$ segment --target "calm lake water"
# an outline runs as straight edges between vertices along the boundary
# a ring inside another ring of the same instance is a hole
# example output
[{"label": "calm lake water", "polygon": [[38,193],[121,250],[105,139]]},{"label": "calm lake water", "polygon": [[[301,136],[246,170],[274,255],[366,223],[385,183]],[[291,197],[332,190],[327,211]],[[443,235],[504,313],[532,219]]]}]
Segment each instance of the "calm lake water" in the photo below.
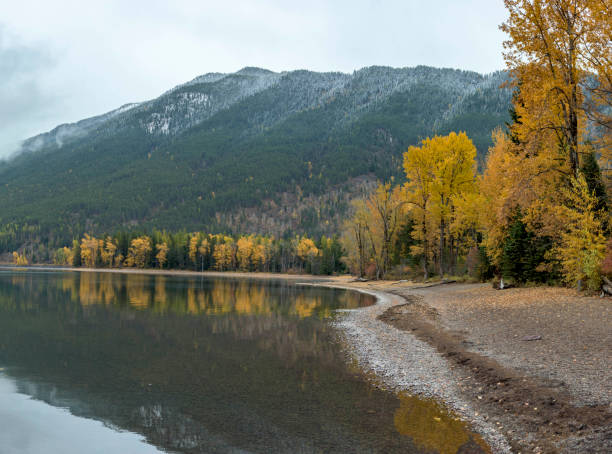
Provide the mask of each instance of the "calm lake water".
[{"label": "calm lake water", "polygon": [[483,442],[433,402],[380,390],[366,380],[355,365],[349,364],[329,322],[337,309],[355,309],[375,302],[371,296],[342,290],[301,286],[282,281],[125,274],[0,270],[0,453],[148,453],[155,452],[206,453],[392,453],[479,453]]}]

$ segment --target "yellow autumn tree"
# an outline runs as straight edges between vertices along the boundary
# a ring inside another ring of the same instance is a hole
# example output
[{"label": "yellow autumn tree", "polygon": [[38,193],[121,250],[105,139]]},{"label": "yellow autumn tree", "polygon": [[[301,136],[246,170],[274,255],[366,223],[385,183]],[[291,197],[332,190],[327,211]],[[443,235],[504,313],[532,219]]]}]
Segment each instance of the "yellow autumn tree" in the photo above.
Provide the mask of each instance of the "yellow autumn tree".
[{"label": "yellow autumn tree", "polygon": [[557,147],[546,150],[533,149],[533,152],[562,152],[574,177],[578,177],[579,163],[579,145],[581,141],[585,117],[583,109],[584,95],[581,83],[586,73],[580,57],[581,49],[588,45],[587,40],[592,23],[587,19],[589,13],[588,0],[504,0],[510,16],[500,28],[510,36],[504,43],[504,57],[513,77],[513,82],[520,91],[520,102],[515,103],[516,114],[520,120],[511,127],[520,141],[526,144],[537,143],[543,135],[553,134]]},{"label": "yellow autumn tree", "polygon": [[167,262],[167,256],[169,249],[166,242],[162,242],[164,243],[157,244],[156,247],[157,252],[155,257],[159,268],[163,268],[164,266]]},{"label": "yellow autumn tree", "polygon": [[236,256],[238,267],[241,271],[249,271],[251,267],[253,256],[255,249],[254,241],[252,236],[246,237],[243,236],[239,238],[236,244]]},{"label": "yellow autumn tree", "polygon": [[299,241],[297,247],[297,254],[299,258],[304,262],[302,263],[312,266],[314,259],[319,256],[320,250],[316,246],[312,239],[306,237],[302,237]]},{"label": "yellow autumn tree", "polygon": [[189,240],[189,246],[188,251],[189,261],[197,267],[198,264],[197,261],[198,246],[200,242],[200,235],[196,233],[190,235]]},{"label": "yellow autumn tree", "polygon": [[391,260],[391,249],[402,217],[403,209],[405,205],[404,196],[401,186],[393,186],[391,182],[383,184],[379,184],[376,189],[365,198],[365,229],[368,236],[370,246],[373,259],[376,266],[376,275],[377,279],[381,278],[386,274],[389,269]]},{"label": "yellow autumn tree", "polygon": [[221,238],[223,242],[215,244],[214,249],[213,255],[215,262],[215,269],[222,271],[234,269],[235,265],[235,245],[234,240],[230,237],[225,236]]},{"label": "yellow autumn tree", "polygon": [[563,206],[559,207],[559,216],[563,218],[565,223],[565,228],[561,231],[560,242],[554,251],[555,255],[561,258],[561,263],[565,281],[571,285],[575,285],[582,280],[591,291],[598,290],[601,286],[600,267],[605,255],[607,241],[603,233],[601,218],[596,211],[597,199],[590,193],[585,178],[581,176],[575,180],[572,187],[563,191],[568,200]]},{"label": "yellow autumn tree", "polygon": [[207,238],[203,238],[198,248],[198,252],[201,256],[205,256],[210,254],[210,243],[208,239]]},{"label": "yellow autumn tree", "polygon": [[403,219],[406,206],[402,187],[389,182],[384,184],[379,183],[375,189],[361,199],[357,199],[352,202],[352,215],[345,223],[341,240],[348,255],[344,259],[352,270],[362,277],[366,272],[366,268],[374,267],[375,278],[380,279],[387,273],[391,264],[391,255],[398,228]]},{"label": "yellow autumn tree", "polygon": [[[465,204],[474,203],[477,191],[476,176],[476,150],[472,142],[464,132],[457,133],[451,132],[449,135],[423,139],[420,146],[411,146],[404,154],[404,169],[407,179],[405,186],[407,203],[412,207],[411,212],[415,225],[413,236],[420,244],[412,247],[412,252],[422,256],[424,278],[428,277],[430,260],[435,257],[440,275],[448,271],[448,264],[454,265],[461,246],[460,239],[470,225],[475,223],[474,219],[461,218],[456,207],[457,203]],[[433,246],[437,241],[436,254]]]},{"label": "yellow autumn tree", "polygon": [[15,251],[12,255],[13,255],[13,264],[23,266],[28,265],[28,260],[25,254],[19,254],[19,253]]},{"label": "yellow autumn tree", "polygon": [[493,263],[499,265],[509,223],[515,212],[520,211],[530,231],[540,236],[552,236],[563,227],[564,219],[558,216],[558,207],[563,204],[564,200],[559,189],[564,186],[571,172],[568,163],[563,157],[553,153],[546,152],[531,154],[519,143],[514,142],[511,136],[498,129],[493,132],[493,145],[489,150],[483,174],[479,180],[480,201],[479,221],[483,234],[483,242]]},{"label": "yellow autumn tree", "polygon": [[85,234],[81,241],[80,249],[81,259],[81,263],[86,267],[91,268],[95,267],[98,257],[99,245],[99,241],[94,237],[92,237],[87,234]]},{"label": "yellow autumn tree", "polygon": [[438,271],[441,276],[448,271],[446,263],[450,262],[451,267],[455,265],[460,238],[453,234],[460,231],[452,231],[451,228],[457,216],[456,204],[459,199],[463,199],[476,192],[476,149],[472,142],[464,132],[457,133],[452,132],[448,135],[431,139],[429,146],[437,160],[432,187],[432,213],[438,228]]},{"label": "yellow autumn tree", "polygon": [[100,258],[103,265],[109,267],[113,267],[115,264],[115,254],[117,250],[117,246],[111,237],[107,236],[106,240],[99,240],[99,244]]},{"label": "yellow autumn tree", "polygon": [[430,213],[432,201],[432,194],[435,176],[435,169],[438,159],[429,147],[430,139],[426,139],[418,146],[410,146],[403,156],[403,165],[407,180],[405,185],[406,201],[412,208],[411,213],[415,222],[415,228],[413,232],[414,239],[418,241],[418,245],[412,247],[412,254],[421,255],[424,278],[427,279],[429,275],[429,265],[432,251],[431,244],[431,217]]},{"label": "yellow autumn tree", "polygon": [[581,141],[586,134],[585,119],[591,119],[589,138],[598,144],[600,153],[604,159],[610,159],[612,150],[612,47],[610,43],[612,32],[612,2],[608,0],[504,0],[510,16],[500,28],[510,36],[504,45],[506,50],[504,57],[513,76],[513,83],[519,90],[519,98],[514,107],[520,121],[513,125],[515,136],[526,144],[543,135],[551,135],[557,146],[548,152],[562,152],[575,179],[578,175]]},{"label": "yellow autumn tree", "polygon": [[271,254],[273,238],[259,237],[256,245],[253,251],[252,260],[253,264],[257,270],[262,271],[268,271],[269,258]]},{"label": "yellow autumn tree", "polygon": [[483,230],[483,243],[493,263],[499,265],[501,258],[508,220],[519,202],[520,180],[520,171],[517,175],[520,162],[520,157],[512,149],[514,145],[509,136],[500,129],[496,129],[493,133],[493,146],[489,148],[484,171],[479,181],[480,193],[479,223]]},{"label": "yellow autumn tree", "polygon": [[[580,169],[580,155],[591,147],[584,142],[587,138],[596,140],[601,155],[606,156],[607,119],[603,114],[610,100],[606,93],[609,82],[611,56],[610,41],[610,7],[609,0],[504,0],[510,16],[501,27],[508,35],[504,55],[515,88],[514,105],[515,116],[508,135],[498,130],[493,134],[494,144],[490,150],[485,170],[480,182],[480,219],[486,248],[494,263],[499,266],[512,214],[520,212],[529,232],[554,244],[549,261],[560,262],[567,283],[583,280],[593,285],[601,241],[592,220],[592,196],[583,185]],[[601,127],[595,136],[587,128],[587,117]]]},{"label": "yellow autumn tree", "polygon": [[148,254],[152,251],[151,240],[148,236],[143,236],[135,238],[131,241],[127,256],[125,260],[126,266],[131,267],[144,268],[147,263]]},{"label": "yellow autumn tree", "polygon": [[59,265],[72,265],[74,256],[74,253],[72,249],[68,247],[62,247],[57,250],[53,256],[53,260],[54,264]]},{"label": "yellow autumn tree", "polygon": [[367,218],[365,203],[364,199],[356,199],[352,201],[352,216],[345,221],[341,240],[346,253],[344,259],[350,270],[354,273],[361,277],[365,276],[366,266],[368,259],[370,258],[369,253],[370,249],[366,230]]}]

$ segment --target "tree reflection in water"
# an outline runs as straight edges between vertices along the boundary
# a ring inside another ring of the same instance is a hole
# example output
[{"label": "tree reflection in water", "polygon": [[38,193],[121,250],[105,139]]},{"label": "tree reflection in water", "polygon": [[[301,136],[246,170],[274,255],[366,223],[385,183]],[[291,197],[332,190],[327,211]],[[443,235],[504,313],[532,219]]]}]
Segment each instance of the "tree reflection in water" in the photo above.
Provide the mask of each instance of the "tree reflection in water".
[{"label": "tree reflection in water", "polygon": [[399,396],[400,406],[394,413],[394,422],[397,429],[401,434],[411,437],[416,444],[424,449],[442,454],[453,454],[465,452],[476,453],[490,453],[489,449],[480,436],[470,433],[465,422],[458,419],[434,401],[415,397],[401,392]]}]

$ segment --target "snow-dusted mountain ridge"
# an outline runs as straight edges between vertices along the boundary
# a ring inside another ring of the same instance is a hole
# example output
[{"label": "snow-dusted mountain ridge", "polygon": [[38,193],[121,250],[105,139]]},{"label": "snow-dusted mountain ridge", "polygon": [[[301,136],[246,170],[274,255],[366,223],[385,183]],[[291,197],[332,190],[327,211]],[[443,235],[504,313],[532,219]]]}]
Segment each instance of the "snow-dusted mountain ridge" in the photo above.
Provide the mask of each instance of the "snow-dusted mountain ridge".
[{"label": "snow-dusted mountain ridge", "polygon": [[487,102],[507,106],[509,93],[499,87],[505,78],[505,73],[501,72],[483,75],[473,72],[420,66],[413,68],[396,68],[372,66],[348,74],[336,72],[322,73],[301,70],[278,73],[256,67],[246,67],[234,73],[208,73],[197,77],[166,92],[156,99],[136,104],[128,104],[110,112],[74,123],[61,125],[50,131],[25,140],[22,148],[27,151],[58,147],[74,139],[80,139],[100,127],[115,129],[131,123],[125,119],[137,118],[139,127],[149,135],[175,135],[201,123],[218,112],[230,107],[238,102],[273,88],[282,94],[271,110],[255,112],[251,120],[252,126],[268,127],[296,112],[320,107],[338,98],[343,100],[343,107],[334,126],[344,125],[357,119],[363,113],[380,106],[393,95],[419,89],[425,83],[449,94],[448,107],[435,122],[435,126],[440,126],[462,113],[469,98],[484,92],[490,97]]}]

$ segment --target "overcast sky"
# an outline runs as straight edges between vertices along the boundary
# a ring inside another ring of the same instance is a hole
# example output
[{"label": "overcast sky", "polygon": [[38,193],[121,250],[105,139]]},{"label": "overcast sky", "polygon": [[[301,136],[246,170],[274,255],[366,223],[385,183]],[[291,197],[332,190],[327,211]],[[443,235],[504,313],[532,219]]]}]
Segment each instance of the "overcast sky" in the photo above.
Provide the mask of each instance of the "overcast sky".
[{"label": "overcast sky", "polygon": [[0,0],[0,157],[16,148],[21,140],[61,124],[105,112],[126,103],[153,98],[172,87],[207,72],[233,72],[245,66],[256,66],[278,71],[297,69],[349,72],[370,65],[401,67],[423,65],[467,69],[485,73],[504,68],[500,46],[504,38],[497,26],[506,18],[502,0],[311,0],[307,1],[273,0],[75,0]]}]

